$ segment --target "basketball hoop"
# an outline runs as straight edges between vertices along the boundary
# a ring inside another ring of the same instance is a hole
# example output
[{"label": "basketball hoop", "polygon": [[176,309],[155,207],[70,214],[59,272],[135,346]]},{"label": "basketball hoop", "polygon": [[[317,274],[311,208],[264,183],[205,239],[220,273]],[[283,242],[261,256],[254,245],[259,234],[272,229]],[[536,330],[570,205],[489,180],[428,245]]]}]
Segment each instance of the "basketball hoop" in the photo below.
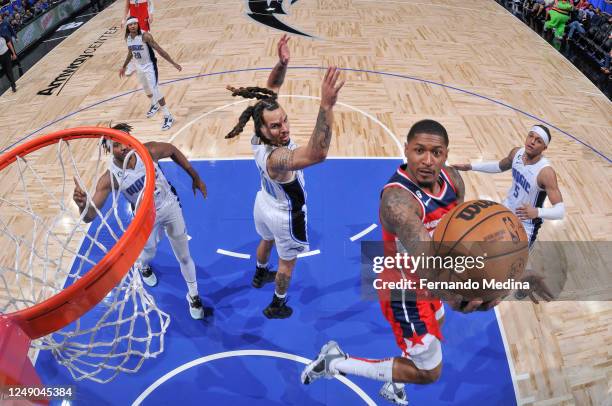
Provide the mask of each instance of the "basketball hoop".
[{"label": "basketball hoop", "polygon": [[[155,207],[154,203],[155,173],[154,165],[147,148],[133,137],[121,131],[99,127],[81,127],[63,130],[39,137],[0,155],[0,169],[7,180],[15,173],[17,182],[13,189],[0,188],[0,239],[6,239],[5,254],[14,256],[12,263],[0,262],[0,349],[0,385],[37,383],[22,344],[31,340],[34,347],[51,350],[58,361],[69,369],[74,379],[89,379],[99,382],[107,382],[123,371],[136,371],[146,358],[154,357],[163,351],[163,337],[169,322],[169,316],[157,307],[152,297],[144,290],[139,272],[132,267],[146,243],[155,223]],[[103,207],[96,207],[91,200],[91,188],[84,187],[84,177],[94,186],[104,171],[102,145],[105,139],[126,145],[144,162],[146,177],[139,204],[128,226],[120,208],[120,188],[112,181],[111,207],[103,212]],[[91,205],[99,219],[89,227],[84,226],[81,215],[72,199],[73,177],[87,194],[85,214]],[[57,144],[56,161],[61,166],[62,184],[58,186],[58,173],[49,167],[50,153],[40,154],[38,150]],[[78,319],[94,308],[101,314],[91,327]],[[86,153],[93,148],[97,150],[95,174],[91,177],[92,157]],[[139,322],[146,325],[145,337],[139,337],[134,329]],[[22,357],[25,366],[14,365],[15,356]],[[108,340],[99,337],[104,330],[112,333]],[[81,160],[91,161],[83,165],[74,158],[79,152]],[[155,338],[159,343],[155,349],[150,346]],[[126,313],[126,304],[131,304],[131,313]],[[9,252],[11,244],[16,252]]]}]

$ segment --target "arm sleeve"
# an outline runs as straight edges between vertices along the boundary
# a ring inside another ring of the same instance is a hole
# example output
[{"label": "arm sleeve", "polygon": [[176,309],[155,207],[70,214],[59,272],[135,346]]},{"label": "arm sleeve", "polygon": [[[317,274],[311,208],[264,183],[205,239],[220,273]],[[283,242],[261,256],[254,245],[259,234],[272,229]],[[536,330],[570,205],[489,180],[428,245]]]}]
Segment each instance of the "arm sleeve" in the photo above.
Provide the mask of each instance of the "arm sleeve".
[{"label": "arm sleeve", "polygon": [[471,165],[473,171],[483,172],[488,173],[500,173],[502,172],[499,166],[499,162],[497,161],[489,161],[485,162],[481,162],[473,163]]},{"label": "arm sleeve", "polygon": [[565,212],[564,204],[565,203],[561,202],[556,204],[550,208],[538,208],[538,217],[543,219],[554,220],[558,220],[563,219]]}]

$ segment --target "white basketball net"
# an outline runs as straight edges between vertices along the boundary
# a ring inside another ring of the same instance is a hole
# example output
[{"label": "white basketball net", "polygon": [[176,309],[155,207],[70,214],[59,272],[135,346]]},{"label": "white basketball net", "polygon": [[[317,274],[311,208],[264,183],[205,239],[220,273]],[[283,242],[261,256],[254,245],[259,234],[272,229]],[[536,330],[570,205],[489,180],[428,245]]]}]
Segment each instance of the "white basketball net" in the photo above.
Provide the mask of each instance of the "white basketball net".
[{"label": "white basketball net", "polygon": [[[91,225],[84,223],[76,205],[72,199],[75,179],[88,196],[88,206],[93,204],[91,200],[97,181],[107,168],[101,138],[63,141],[20,158],[0,173],[0,245],[3,251],[0,257],[0,313],[4,314],[30,307],[56,294],[80,278],[108,252],[125,231],[130,221],[126,204],[112,181],[112,192],[107,200],[110,209],[94,207],[98,217]],[[164,335],[169,324],[169,316],[158,308],[153,298],[143,287],[141,276],[134,265],[119,284],[90,312],[63,329],[33,342],[34,348],[51,350],[58,362],[68,368],[75,380],[89,379],[101,383],[110,382],[119,372],[136,372],[145,359],[158,356],[164,350]]]}]

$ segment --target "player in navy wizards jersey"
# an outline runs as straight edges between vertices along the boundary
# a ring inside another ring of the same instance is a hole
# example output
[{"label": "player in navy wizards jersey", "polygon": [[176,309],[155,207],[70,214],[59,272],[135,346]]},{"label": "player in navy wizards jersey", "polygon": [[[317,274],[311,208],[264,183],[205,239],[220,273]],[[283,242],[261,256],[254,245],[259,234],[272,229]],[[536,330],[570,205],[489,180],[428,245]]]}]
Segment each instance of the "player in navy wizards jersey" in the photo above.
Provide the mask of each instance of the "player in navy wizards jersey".
[{"label": "player in navy wizards jersey", "polygon": [[[442,366],[441,325],[444,319],[444,308],[438,297],[442,294],[453,308],[466,312],[477,310],[487,310],[499,303],[499,299],[485,303],[479,299],[463,302],[460,297],[443,292],[420,291],[418,297],[414,291],[381,289],[377,291],[382,311],[389,322],[401,352],[400,356],[383,359],[369,359],[350,356],[342,351],[336,342],[331,341],[324,345],[318,357],[305,368],[301,377],[303,383],[308,384],[321,377],[330,378],[337,374],[352,374],[384,382],[380,395],[394,403],[404,405],[408,403],[403,383],[430,384],[439,378]],[[445,166],[448,152],[448,134],[441,124],[432,120],[423,120],[414,124],[408,134],[404,152],[407,162],[398,168],[384,187],[381,196],[379,213],[385,244],[385,256],[393,256],[398,252],[422,253],[432,240],[431,235],[443,216],[463,201],[465,193],[464,182],[455,168]],[[380,277],[388,282],[404,280],[411,278],[402,269],[386,268]],[[420,268],[415,273],[415,277],[435,280],[435,274]]]},{"label": "player in navy wizards jersey", "polygon": [[[137,261],[144,282],[149,286],[156,286],[157,279],[149,264],[155,256],[160,233],[163,229],[169,240],[188,288],[187,298],[191,316],[195,319],[204,318],[204,310],[198,292],[195,265],[190,255],[187,231],[178,197],[174,189],[157,164],[158,159],[170,158],[191,176],[193,182],[192,187],[195,195],[198,189],[206,199],[207,194],[206,187],[198,174],[181,151],[171,144],[160,142],[149,142],[145,144],[154,162],[155,172],[155,184],[154,199],[156,214],[155,224],[147,242]],[[84,222],[90,222],[97,216],[96,209],[100,210],[111,192],[118,191],[135,207],[145,184],[145,167],[140,157],[125,145],[113,141],[112,146],[112,158],[108,169],[99,179],[88,209],[83,218]],[[86,207],[88,197],[76,181],[73,199],[82,214]],[[129,133],[133,127],[121,122],[111,128]]]}]

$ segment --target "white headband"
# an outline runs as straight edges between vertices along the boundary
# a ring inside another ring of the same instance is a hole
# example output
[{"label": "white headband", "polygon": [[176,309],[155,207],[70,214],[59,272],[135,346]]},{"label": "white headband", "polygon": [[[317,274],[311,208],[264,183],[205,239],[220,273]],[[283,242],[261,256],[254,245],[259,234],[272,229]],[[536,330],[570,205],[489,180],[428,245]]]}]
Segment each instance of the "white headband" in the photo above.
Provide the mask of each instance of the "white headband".
[{"label": "white headband", "polygon": [[138,19],[133,17],[131,18],[126,21],[126,25],[128,25],[134,23],[138,23]]},{"label": "white headband", "polygon": [[535,133],[544,141],[545,145],[549,145],[550,139],[548,135],[545,130],[541,127],[536,125],[531,128],[530,131]]}]

